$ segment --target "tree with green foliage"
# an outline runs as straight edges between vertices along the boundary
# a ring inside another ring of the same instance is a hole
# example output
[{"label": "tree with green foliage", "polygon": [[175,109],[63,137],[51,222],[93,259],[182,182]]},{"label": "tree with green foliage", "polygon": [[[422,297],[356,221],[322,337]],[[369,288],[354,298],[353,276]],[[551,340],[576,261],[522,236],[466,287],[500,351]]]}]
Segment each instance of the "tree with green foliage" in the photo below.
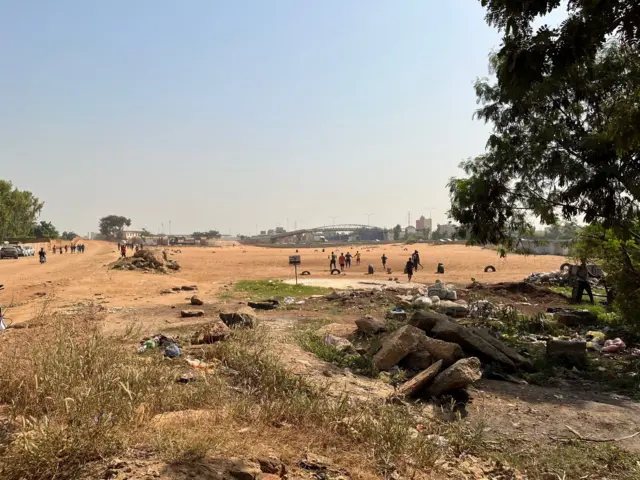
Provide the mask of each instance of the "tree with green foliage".
[{"label": "tree with green foliage", "polygon": [[21,191],[14,187],[11,182],[0,180],[0,241],[8,238],[17,237],[27,237],[32,236],[35,222],[43,207],[44,203],[42,202],[29,191]]},{"label": "tree with green foliage", "polygon": [[99,229],[100,233],[110,239],[122,239],[124,236],[123,232],[125,226],[127,227],[131,225],[131,220],[123,216],[109,215],[99,220]]},{"label": "tree with green foliage", "polygon": [[614,298],[614,307],[628,324],[640,329],[640,318],[637,314],[640,310],[640,243],[635,238],[623,239],[612,229],[607,229],[599,225],[592,225],[581,230],[571,248],[571,256],[578,262],[594,263],[601,265],[606,273],[605,281],[608,290],[612,290]]},{"label": "tree with green foliage", "polygon": [[150,232],[145,228],[144,227],[141,231],[140,236],[144,238],[145,237],[153,236],[152,235],[152,233]]},{"label": "tree with green foliage", "polygon": [[[537,217],[542,224],[555,224],[562,218],[568,221],[580,216],[587,224],[593,223],[618,230],[625,237],[640,238],[635,222],[640,212],[640,144],[628,141],[626,125],[640,95],[640,57],[619,42],[611,42],[588,64],[574,64],[563,77],[548,75],[532,85],[528,93],[515,102],[504,95],[500,85],[483,80],[477,83],[476,90],[481,106],[476,115],[493,125],[493,132],[488,140],[486,153],[461,164],[468,177],[452,179],[449,184],[452,206],[449,214],[467,230],[471,243],[500,243],[512,246],[518,232],[531,229],[530,218]],[[499,71],[501,59],[493,57],[494,68]]]},{"label": "tree with green foliage", "polygon": [[199,238],[216,239],[221,237],[221,235],[218,231],[214,230],[210,230],[206,232],[195,232],[191,235],[195,238]]},{"label": "tree with green foliage", "polygon": [[62,239],[67,241],[71,241],[77,237],[80,237],[75,232],[69,231],[70,232],[64,231],[61,236]]},{"label": "tree with green foliage", "polygon": [[400,224],[397,224],[393,229],[393,237],[396,241],[400,239],[402,228]]},{"label": "tree with green foliage", "polygon": [[33,225],[33,236],[37,238],[42,238],[57,239],[60,235],[55,226],[50,222],[42,221]]}]

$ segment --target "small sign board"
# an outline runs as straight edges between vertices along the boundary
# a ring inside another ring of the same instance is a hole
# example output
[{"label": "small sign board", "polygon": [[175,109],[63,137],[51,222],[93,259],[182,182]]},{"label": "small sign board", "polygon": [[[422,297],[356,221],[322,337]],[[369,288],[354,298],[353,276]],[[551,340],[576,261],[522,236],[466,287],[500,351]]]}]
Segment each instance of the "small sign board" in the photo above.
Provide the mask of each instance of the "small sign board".
[{"label": "small sign board", "polygon": [[301,263],[301,259],[300,255],[292,255],[294,256],[289,256],[289,265],[298,265]]}]

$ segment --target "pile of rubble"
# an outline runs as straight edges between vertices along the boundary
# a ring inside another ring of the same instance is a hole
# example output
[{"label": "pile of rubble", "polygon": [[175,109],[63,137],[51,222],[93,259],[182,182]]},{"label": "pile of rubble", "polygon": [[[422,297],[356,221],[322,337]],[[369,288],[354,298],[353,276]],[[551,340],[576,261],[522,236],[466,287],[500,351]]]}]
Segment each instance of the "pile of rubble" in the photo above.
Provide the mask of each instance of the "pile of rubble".
[{"label": "pile of rubble", "polygon": [[524,279],[525,282],[536,285],[562,286],[566,286],[570,284],[570,276],[568,271],[556,270],[558,271],[546,272],[534,272],[530,275]]},{"label": "pile of rubble", "polygon": [[159,273],[168,273],[173,270],[176,271],[180,269],[180,265],[175,261],[170,259],[166,250],[160,252],[148,249],[144,249],[136,251],[132,257],[122,258],[108,265],[110,269],[119,270],[141,271]]},{"label": "pile of rubble", "polygon": [[[486,329],[462,326],[450,317],[433,311],[425,310],[414,313],[407,324],[382,338],[380,348],[373,357],[373,364],[378,371],[389,371],[397,367],[410,371],[419,373],[399,387],[398,394],[409,397],[417,396],[436,397],[452,391],[463,389],[481,378],[482,374],[481,368],[483,364],[498,364],[504,372],[514,372],[518,369],[532,369],[531,362],[496,338]],[[383,333],[388,329],[387,324],[372,317],[368,316],[355,321],[360,332],[369,335]]]}]

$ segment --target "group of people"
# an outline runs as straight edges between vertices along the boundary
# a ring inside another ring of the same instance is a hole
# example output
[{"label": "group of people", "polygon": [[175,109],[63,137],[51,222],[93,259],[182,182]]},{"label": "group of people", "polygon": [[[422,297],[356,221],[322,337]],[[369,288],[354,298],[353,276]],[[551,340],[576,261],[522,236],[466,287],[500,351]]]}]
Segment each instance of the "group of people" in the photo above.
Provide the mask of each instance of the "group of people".
[{"label": "group of people", "polygon": [[331,252],[330,259],[330,270],[338,269],[337,268],[336,262],[338,262],[340,266],[340,271],[342,271],[346,268],[351,268],[352,258],[355,258],[356,265],[360,265],[361,259],[361,255],[358,250],[353,256],[349,251],[345,254],[342,252],[338,258],[335,252]]},{"label": "group of people", "polygon": [[71,244],[73,245],[68,245],[57,247],[59,246],[54,245],[52,248],[53,253],[59,252],[60,254],[69,252],[74,253],[78,252],[79,253],[84,253],[85,249],[85,245],[83,244]]},{"label": "group of people", "polygon": [[[414,271],[417,271],[419,267],[423,267],[420,262],[420,257],[419,253],[416,249],[405,265],[404,274],[405,272],[408,276],[409,283],[411,281]],[[381,259],[383,270],[386,270],[386,268],[388,257],[383,252]]]},{"label": "group of people", "polygon": [[127,254],[127,248],[134,250],[136,252],[144,247],[141,245],[136,244],[118,243],[118,250],[120,253],[122,258],[126,258]]}]

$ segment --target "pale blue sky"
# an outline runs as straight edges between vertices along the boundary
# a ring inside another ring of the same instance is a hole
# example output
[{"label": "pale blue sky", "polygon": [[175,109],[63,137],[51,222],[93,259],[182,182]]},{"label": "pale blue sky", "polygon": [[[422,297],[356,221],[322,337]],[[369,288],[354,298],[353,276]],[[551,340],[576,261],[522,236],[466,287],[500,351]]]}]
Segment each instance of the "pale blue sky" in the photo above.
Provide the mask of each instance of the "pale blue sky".
[{"label": "pale blue sky", "polygon": [[156,230],[171,219],[173,233],[212,228],[246,234],[278,225],[308,227],[332,223],[328,216],[338,216],[337,223],[365,223],[370,212],[372,225],[406,224],[408,210],[414,219],[431,207],[435,221],[444,222],[449,203],[446,185],[461,159],[482,153],[489,128],[471,117],[477,106],[472,84],[478,76],[486,76],[488,54],[499,45],[499,34],[487,26],[478,0],[314,0],[106,0],[0,0],[0,177],[36,194],[46,202],[42,218],[53,221],[61,230],[96,231],[99,216],[118,213],[132,218],[134,227]]}]

